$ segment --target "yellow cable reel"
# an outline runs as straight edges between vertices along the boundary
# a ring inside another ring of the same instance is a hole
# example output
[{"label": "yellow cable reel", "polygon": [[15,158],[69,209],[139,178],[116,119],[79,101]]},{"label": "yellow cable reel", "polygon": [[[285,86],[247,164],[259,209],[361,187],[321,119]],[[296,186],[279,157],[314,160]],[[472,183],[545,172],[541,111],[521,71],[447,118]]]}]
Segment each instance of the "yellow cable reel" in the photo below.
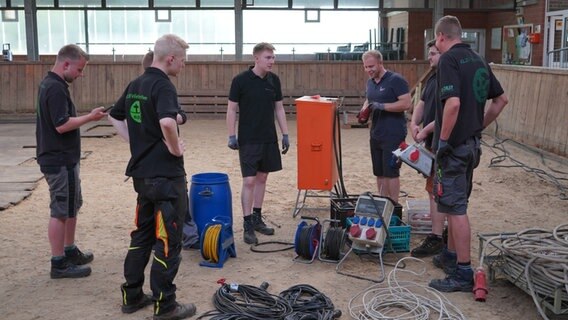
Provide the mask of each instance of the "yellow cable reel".
[{"label": "yellow cable reel", "polygon": [[209,225],[204,232],[204,239],[202,249],[202,256],[210,262],[215,263],[219,262],[219,251],[218,253],[222,224],[216,224],[214,225]]}]

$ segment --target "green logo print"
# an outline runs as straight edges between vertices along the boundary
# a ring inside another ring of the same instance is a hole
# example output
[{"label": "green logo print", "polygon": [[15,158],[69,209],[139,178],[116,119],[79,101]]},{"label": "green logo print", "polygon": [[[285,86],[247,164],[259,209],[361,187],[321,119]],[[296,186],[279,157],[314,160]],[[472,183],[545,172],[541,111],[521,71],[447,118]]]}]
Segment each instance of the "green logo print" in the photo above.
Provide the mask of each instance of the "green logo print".
[{"label": "green logo print", "polygon": [[130,115],[134,122],[141,123],[141,119],[142,115],[141,114],[140,101],[137,100],[133,102],[130,107]]},{"label": "green logo print", "polygon": [[486,68],[479,68],[476,72],[474,76],[473,83],[473,89],[476,101],[480,104],[484,103],[487,99],[489,86],[489,76],[488,72]]}]

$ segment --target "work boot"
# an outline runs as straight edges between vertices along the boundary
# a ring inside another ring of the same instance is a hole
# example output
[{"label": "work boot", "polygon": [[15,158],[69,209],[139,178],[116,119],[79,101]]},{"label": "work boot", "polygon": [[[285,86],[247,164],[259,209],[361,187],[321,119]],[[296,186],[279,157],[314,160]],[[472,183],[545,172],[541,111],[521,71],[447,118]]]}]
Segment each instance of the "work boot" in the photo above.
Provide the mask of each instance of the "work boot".
[{"label": "work boot", "polygon": [[82,266],[71,263],[66,259],[68,258],[64,258],[59,260],[51,260],[51,267],[50,276],[52,279],[69,278],[80,278],[89,276],[91,273],[91,268],[88,266]]},{"label": "work boot", "polygon": [[152,297],[151,295],[143,294],[142,294],[141,298],[136,302],[126,305],[123,300],[123,304],[121,307],[121,311],[126,314],[130,314],[135,312],[148,306],[153,304]]},{"label": "work boot", "polygon": [[65,256],[68,262],[69,262],[76,265],[84,265],[89,263],[93,261],[94,257],[93,253],[89,252],[84,253],[79,250],[79,248],[75,246],[73,249],[69,250],[65,250]]},{"label": "work boot", "polygon": [[474,284],[473,275],[473,271],[471,266],[458,266],[452,274],[448,275],[443,279],[435,279],[430,281],[429,286],[439,291],[444,292],[454,292],[458,291],[465,292],[472,292]]},{"label": "work boot", "polygon": [[457,265],[457,257],[456,253],[447,251],[447,247],[444,247],[440,253],[434,256],[432,260],[434,265],[439,268],[444,270],[447,275],[453,274],[455,272]]},{"label": "work boot", "polygon": [[254,230],[260,232],[261,234],[268,235],[274,235],[274,230],[273,228],[269,228],[263,221],[261,213],[256,212],[252,212],[252,220],[254,228]]},{"label": "work boot", "polygon": [[437,254],[441,252],[444,247],[443,239],[439,236],[433,234],[429,234],[418,247],[414,248],[411,252],[411,256],[419,258],[425,257]]},{"label": "work boot", "polygon": [[248,244],[254,244],[258,243],[258,240],[255,234],[253,223],[251,220],[247,220],[245,219],[243,224],[244,228],[244,234],[243,238],[245,243]]},{"label": "work boot", "polygon": [[186,304],[182,304],[176,303],[176,307],[171,311],[161,315],[154,315],[153,318],[155,320],[179,320],[187,318],[192,316],[196,314],[196,306],[192,303]]}]

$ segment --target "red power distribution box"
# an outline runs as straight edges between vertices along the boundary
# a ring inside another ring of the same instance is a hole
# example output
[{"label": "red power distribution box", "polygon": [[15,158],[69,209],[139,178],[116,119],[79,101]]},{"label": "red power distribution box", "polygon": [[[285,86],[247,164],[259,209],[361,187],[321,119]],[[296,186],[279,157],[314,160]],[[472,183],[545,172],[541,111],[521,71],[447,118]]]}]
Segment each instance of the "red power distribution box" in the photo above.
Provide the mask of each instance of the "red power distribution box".
[{"label": "red power distribution box", "polygon": [[337,181],[338,175],[336,156],[336,152],[340,127],[336,116],[337,106],[337,99],[316,96],[312,97],[308,96],[304,96],[295,100],[297,113],[297,144],[298,166],[298,190],[331,190]]}]

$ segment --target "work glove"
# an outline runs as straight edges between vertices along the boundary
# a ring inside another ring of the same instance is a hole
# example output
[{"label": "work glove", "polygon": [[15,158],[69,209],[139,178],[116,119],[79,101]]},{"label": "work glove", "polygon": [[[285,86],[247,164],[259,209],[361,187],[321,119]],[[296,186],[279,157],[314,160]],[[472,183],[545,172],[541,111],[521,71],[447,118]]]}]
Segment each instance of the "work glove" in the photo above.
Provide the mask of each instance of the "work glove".
[{"label": "work glove", "polygon": [[288,152],[290,145],[289,141],[289,137],[288,134],[283,134],[282,139],[282,154],[286,154]]},{"label": "work glove", "polygon": [[453,150],[452,146],[445,140],[440,139],[438,143],[438,148],[436,154],[436,162],[441,165],[441,160],[451,153]]},{"label": "work glove", "polygon": [[385,105],[382,103],[376,102],[372,102],[370,106],[368,106],[374,110],[379,110],[384,111],[385,109]]},{"label": "work glove", "polygon": [[238,150],[239,148],[238,142],[236,136],[237,135],[231,135],[230,137],[229,135],[228,146],[229,148],[233,150]]}]

